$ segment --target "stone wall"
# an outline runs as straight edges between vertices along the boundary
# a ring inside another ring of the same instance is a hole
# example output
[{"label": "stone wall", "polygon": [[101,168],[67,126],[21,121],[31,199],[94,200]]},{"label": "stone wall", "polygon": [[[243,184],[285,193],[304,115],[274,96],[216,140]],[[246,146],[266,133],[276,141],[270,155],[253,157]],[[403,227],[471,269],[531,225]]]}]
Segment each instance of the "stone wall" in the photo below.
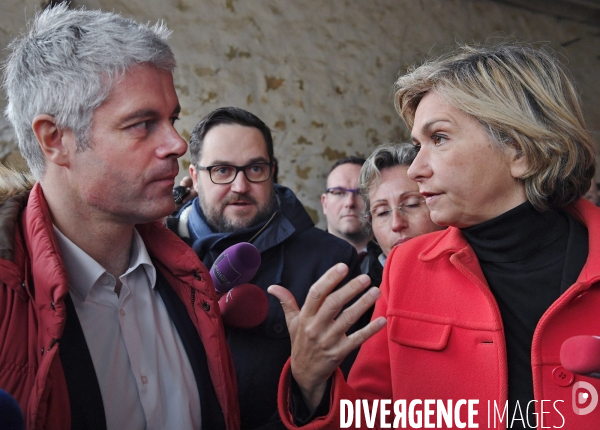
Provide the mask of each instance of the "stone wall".
[{"label": "stone wall", "polygon": [[[199,118],[219,106],[233,105],[248,109],[263,119],[274,131],[275,153],[280,165],[279,182],[295,190],[319,226],[325,226],[319,200],[329,167],[339,157],[354,154],[368,155],[378,143],[391,139],[406,139],[409,134],[393,110],[391,88],[397,73],[456,42],[470,42],[511,35],[525,41],[548,41],[567,62],[580,90],[588,124],[599,143],[600,117],[600,85],[596,78],[600,63],[600,28],[535,13],[487,0],[323,0],[319,1],[237,0],[86,0],[75,0],[72,5],[116,11],[142,22],[164,19],[174,31],[171,41],[178,61],[175,79],[183,111],[177,128],[186,139]],[[24,30],[26,21],[40,5],[40,0],[4,0],[0,10],[0,44],[3,48],[13,36]],[[10,128],[3,117],[0,121],[0,159],[12,164],[22,165]],[[187,155],[181,162],[181,175],[187,172]],[[7,53],[4,49],[0,54],[2,60]],[[6,105],[2,97],[0,109]]]}]

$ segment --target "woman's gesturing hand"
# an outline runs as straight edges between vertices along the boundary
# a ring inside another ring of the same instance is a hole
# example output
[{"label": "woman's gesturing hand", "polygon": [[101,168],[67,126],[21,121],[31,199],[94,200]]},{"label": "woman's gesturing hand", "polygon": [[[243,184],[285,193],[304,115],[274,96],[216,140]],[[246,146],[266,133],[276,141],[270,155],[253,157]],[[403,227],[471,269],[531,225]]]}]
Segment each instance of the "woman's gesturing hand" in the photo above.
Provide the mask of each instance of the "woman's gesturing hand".
[{"label": "woman's gesturing hand", "polygon": [[386,319],[382,317],[370,322],[367,326],[347,336],[346,332],[359,319],[362,314],[372,306],[380,295],[379,289],[375,287],[368,290],[361,298],[340,313],[344,305],[371,284],[368,275],[360,275],[332,293],[331,292],[344,278],[348,272],[346,264],[340,263],[331,268],[316,282],[311,286],[304,305],[300,310],[295,299],[289,291],[278,285],[269,286],[268,292],[279,299],[284,310],[292,344],[291,361],[292,374],[299,386],[307,404],[313,411],[319,403],[323,395],[328,379],[348,354],[385,326]]}]

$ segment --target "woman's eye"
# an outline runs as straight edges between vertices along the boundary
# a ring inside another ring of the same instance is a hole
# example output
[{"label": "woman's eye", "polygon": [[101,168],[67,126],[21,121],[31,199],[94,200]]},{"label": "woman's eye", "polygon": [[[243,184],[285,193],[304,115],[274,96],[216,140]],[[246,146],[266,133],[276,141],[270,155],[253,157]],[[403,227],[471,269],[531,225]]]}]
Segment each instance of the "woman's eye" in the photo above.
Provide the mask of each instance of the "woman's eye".
[{"label": "woman's eye", "polygon": [[408,198],[403,204],[404,207],[414,207],[419,206],[421,202],[419,198]]},{"label": "woman's eye", "polygon": [[379,208],[374,211],[374,216],[377,217],[384,217],[389,215],[391,211],[389,208]]},{"label": "woman's eye", "polygon": [[440,144],[447,139],[446,138],[446,137],[442,135],[437,134],[433,134],[431,138],[435,145],[439,145]]}]

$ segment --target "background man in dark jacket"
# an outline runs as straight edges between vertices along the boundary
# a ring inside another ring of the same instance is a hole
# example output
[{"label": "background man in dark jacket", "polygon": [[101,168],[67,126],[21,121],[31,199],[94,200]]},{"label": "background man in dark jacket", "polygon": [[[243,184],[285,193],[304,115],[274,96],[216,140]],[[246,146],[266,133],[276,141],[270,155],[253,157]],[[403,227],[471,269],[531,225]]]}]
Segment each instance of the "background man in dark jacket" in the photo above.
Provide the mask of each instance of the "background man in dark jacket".
[{"label": "background man in dark jacket", "polygon": [[375,243],[364,218],[364,205],[359,186],[359,179],[361,168],[365,162],[365,158],[354,156],[348,156],[335,162],[330,169],[327,179],[325,192],[321,197],[323,212],[327,220],[327,231],[351,244],[357,250],[361,272],[369,275],[373,286],[379,286],[382,278],[383,267],[378,259],[382,251],[380,247]]},{"label": "background man in dark jacket", "polygon": [[[257,116],[238,108],[228,107],[215,110],[200,121],[193,131],[190,142],[191,167],[190,171],[198,197],[186,204],[176,218],[168,221],[169,226],[191,244],[207,267],[211,267],[216,258],[227,248],[236,243],[250,241],[261,252],[262,264],[251,282],[265,291],[272,284],[284,285],[292,292],[299,303],[303,303],[310,286],[335,263],[344,262],[350,267],[349,279],[359,274],[356,251],[348,243],[315,227],[311,219],[291,190],[273,182],[274,165],[272,136],[268,127]],[[272,428],[283,428],[278,417],[276,403],[278,379],[284,364],[290,354],[290,342],[284,314],[278,301],[269,295],[268,316],[262,324],[252,329],[226,328],[227,339],[233,355],[238,381],[242,425],[243,429]]]}]

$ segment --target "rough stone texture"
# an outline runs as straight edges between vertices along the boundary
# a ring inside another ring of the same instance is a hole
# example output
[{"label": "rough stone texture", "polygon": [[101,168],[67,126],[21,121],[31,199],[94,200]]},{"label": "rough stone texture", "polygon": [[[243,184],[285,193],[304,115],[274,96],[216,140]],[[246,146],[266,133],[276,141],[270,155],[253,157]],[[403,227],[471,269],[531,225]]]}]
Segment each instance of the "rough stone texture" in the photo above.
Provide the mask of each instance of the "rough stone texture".
[{"label": "rough stone texture", "polygon": [[[142,22],[164,19],[173,30],[172,43],[178,62],[175,79],[183,111],[178,128],[186,139],[199,118],[219,106],[233,105],[248,109],[263,119],[274,130],[275,152],[280,164],[279,182],[294,189],[320,227],[325,225],[319,201],[329,166],[340,157],[353,154],[368,155],[378,143],[391,139],[405,139],[409,134],[393,110],[391,88],[397,73],[456,42],[484,41],[491,37],[513,35],[524,41],[548,41],[567,62],[581,92],[587,120],[597,142],[600,128],[600,86],[597,80],[597,71],[600,65],[600,28],[560,19],[485,0],[367,0],[351,1],[207,0],[142,0],[112,1],[73,1],[73,5],[117,11]],[[26,19],[31,17],[39,1],[4,0],[0,10],[0,43],[4,48],[12,36],[24,30]],[[14,136],[4,119],[0,119],[0,158],[18,164],[20,160],[13,142]],[[181,161],[181,177],[187,169],[189,161]],[[0,98],[0,109],[6,105]]]}]

